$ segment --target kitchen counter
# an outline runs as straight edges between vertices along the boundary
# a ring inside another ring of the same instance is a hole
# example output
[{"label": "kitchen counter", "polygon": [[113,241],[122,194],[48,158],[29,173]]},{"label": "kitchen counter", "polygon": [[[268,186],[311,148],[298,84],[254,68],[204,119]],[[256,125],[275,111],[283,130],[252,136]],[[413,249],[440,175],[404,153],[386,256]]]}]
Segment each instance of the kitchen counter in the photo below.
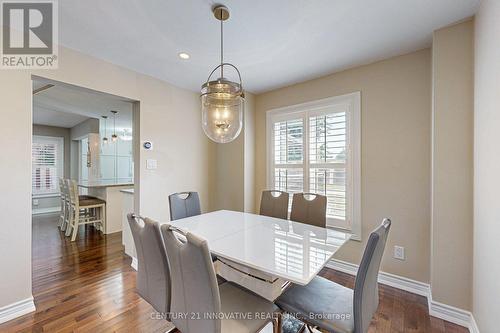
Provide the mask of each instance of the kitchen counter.
[{"label": "kitchen counter", "polygon": [[133,181],[129,179],[121,179],[114,181],[90,181],[80,182],[78,186],[80,187],[82,194],[85,194],[99,198],[106,201],[106,222],[104,228],[104,233],[108,234],[122,231],[122,220],[123,212],[128,210],[128,207],[123,207],[123,200],[121,191],[133,191]]},{"label": "kitchen counter", "polygon": [[79,187],[86,188],[96,188],[113,187],[128,186],[132,186],[134,185],[133,180],[129,179],[122,179],[124,180],[108,181],[83,181],[78,184]]}]

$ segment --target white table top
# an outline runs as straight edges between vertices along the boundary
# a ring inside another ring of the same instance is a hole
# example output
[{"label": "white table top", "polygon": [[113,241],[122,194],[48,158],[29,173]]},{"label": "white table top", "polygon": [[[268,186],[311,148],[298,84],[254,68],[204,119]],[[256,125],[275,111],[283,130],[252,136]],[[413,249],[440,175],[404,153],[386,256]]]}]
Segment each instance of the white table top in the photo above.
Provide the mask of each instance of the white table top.
[{"label": "white table top", "polygon": [[191,232],[207,240],[211,252],[217,256],[283,279],[302,285],[308,284],[328,262],[334,254],[350,237],[349,233],[270,217],[233,211],[222,210],[174,221],[170,223],[185,231]]}]

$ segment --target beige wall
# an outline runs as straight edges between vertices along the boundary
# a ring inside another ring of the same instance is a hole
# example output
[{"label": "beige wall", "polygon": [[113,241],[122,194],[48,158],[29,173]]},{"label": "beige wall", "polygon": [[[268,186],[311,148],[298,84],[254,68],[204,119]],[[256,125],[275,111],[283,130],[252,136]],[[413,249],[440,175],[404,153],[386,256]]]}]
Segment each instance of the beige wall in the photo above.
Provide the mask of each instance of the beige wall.
[{"label": "beige wall", "polygon": [[246,96],[246,100],[245,121],[244,126],[245,130],[244,134],[245,138],[244,147],[244,211],[253,213],[255,208],[255,133],[255,96],[247,93]]},{"label": "beige wall", "polygon": [[254,126],[255,110],[254,95],[250,93],[246,93],[245,99],[244,120],[243,128],[237,139],[229,144],[216,144],[216,156],[214,168],[214,182],[215,204],[212,208],[215,210],[223,209],[239,211],[253,211],[254,187],[254,159],[253,155],[254,145]]},{"label": "beige wall", "polygon": [[471,310],[472,264],[473,188],[473,75],[473,20],[465,22],[435,31],[433,37],[433,106],[432,111],[433,121],[432,144],[432,187],[431,258],[431,286],[433,300],[467,310]]},{"label": "beige wall", "polygon": [[500,308],[500,207],[498,190],[500,186],[500,154],[498,150],[500,139],[500,0],[482,0],[480,8],[475,20],[475,68],[474,163],[474,257],[473,280],[473,313],[481,332],[485,333],[498,332]]},{"label": "beige wall", "polygon": [[[387,216],[392,218],[393,224],[382,266],[383,271],[425,282],[429,282],[430,214],[430,183],[431,91],[431,53],[428,48],[420,51],[352,69],[256,96],[256,204],[262,190],[266,188],[266,149],[265,114],[267,110],[357,91],[361,91],[362,123],[362,182],[362,242],[350,241],[338,254],[336,258],[358,264],[369,233]],[[406,247],[406,262],[392,259],[392,249],[395,244]]]},{"label": "beige wall", "polygon": [[215,182],[216,204],[213,210],[225,209],[229,210],[244,211],[244,140],[245,142],[244,128],[240,134],[234,141],[229,143],[216,145]]},{"label": "beige wall", "polygon": [[[0,78],[0,91],[4,92],[0,99],[0,122],[7,125],[0,132],[0,142],[4,150],[0,171],[5,176],[2,184],[7,190],[0,201],[0,210],[5,218],[0,221],[0,253],[10,253],[0,256],[2,271],[0,275],[0,307],[31,297],[31,162],[31,137],[32,133],[31,98],[31,73],[40,76],[140,101],[140,140],[148,139],[155,143],[153,151],[140,150],[140,163],[135,166],[141,180],[140,193],[140,213],[164,221],[168,219],[167,194],[188,189],[200,192],[203,211],[210,207],[210,174],[215,148],[206,137],[201,128],[200,104],[198,94],[178,88],[155,79],[65,48],[59,48],[59,69],[39,71],[2,71]],[[145,158],[158,159],[158,170],[145,170]]]}]

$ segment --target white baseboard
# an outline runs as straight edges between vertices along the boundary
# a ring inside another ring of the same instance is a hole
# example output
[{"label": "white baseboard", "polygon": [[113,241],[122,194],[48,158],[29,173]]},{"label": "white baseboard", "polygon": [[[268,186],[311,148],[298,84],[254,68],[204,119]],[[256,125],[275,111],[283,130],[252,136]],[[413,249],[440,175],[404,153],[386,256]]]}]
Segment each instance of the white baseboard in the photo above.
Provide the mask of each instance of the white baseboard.
[{"label": "white baseboard", "polygon": [[456,324],[464,327],[468,328],[470,333],[479,333],[479,329],[476,322],[472,312],[465,310],[449,305],[441,303],[432,299],[432,292],[429,293],[428,300],[428,306],[430,315]]},{"label": "white baseboard", "polygon": [[61,209],[58,205],[57,207],[53,207],[41,208],[32,209],[32,215],[36,215],[52,213],[60,212],[61,210]]},{"label": "white baseboard", "polygon": [[21,316],[27,314],[36,310],[34,302],[33,297],[31,297],[24,300],[19,301],[0,308],[0,323],[3,323]]},{"label": "white baseboard", "polygon": [[[407,278],[384,272],[379,272],[378,281],[379,283],[426,297],[428,301],[428,307],[430,315],[456,324],[468,328],[471,333],[479,333],[479,329],[471,312],[438,302],[433,300],[431,288],[429,284]],[[335,259],[332,259],[327,265],[327,267],[336,270],[355,276],[358,270],[358,265]]]},{"label": "white baseboard", "polygon": [[469,329],[470,333],[480,333],[478,326],[473,315],[471,313],[471,320],[469,325]]},{"label": "white baseboard", "polygon": [[131,267],[135,270],[137,271],[138,267],[138,263],[137,258],[133,257],[132,258]]},{"label": "white baseboard", "polygon": [[[429,284],[407,278],[384,272],[380,272],[378,278],[378,282],[382,284],[423,296],[428,297],[430,290]],[[327,267],[336,270],[352,275],[356,276],[358,269],[358,265],[335,259],[332,259],[327,265]]]}]

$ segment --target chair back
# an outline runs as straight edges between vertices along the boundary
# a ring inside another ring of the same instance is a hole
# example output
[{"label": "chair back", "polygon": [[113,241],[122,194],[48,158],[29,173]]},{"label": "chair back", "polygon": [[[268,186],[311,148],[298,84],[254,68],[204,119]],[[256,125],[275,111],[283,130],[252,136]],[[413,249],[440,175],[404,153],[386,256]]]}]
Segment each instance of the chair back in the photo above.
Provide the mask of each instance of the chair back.
[{"label": "chair back", "polygon": [[66,179],[66,190],[69,201],[71,205],[79,206],[79,197],[78,186],[76,181],[71,179]]},{"label": "chair back", "polygon": [[66,181],[62,178],[59,178],[59,188],[61,199],[64,200],[65,196],[64,185],[64,181]]},{"label": "chair back", "polygon": [[374,314],[377,309],[379,301],[378,288],[378,284],[377,280],[381,262],[387,238],[391,225],[391,220],[386,218],[380,226],[371,233],[366,246],[364,252],[355,281],[354,294],[354,312],[355,332],[367,332],[371,321]]},{"label": "chair back", "polygon": [[[221,319],[217,316],[221,310],[220,295],[216,277],[207,242],[191,233],[183,233],[186,239],[185,243],[178,240],[171,226],[167,224],[162,224],[161,229],[171,270],[172,290],[172,302],[171,311],[173,315],[172,322],[181,332],[198,333],[221,333]],[[199,313],[201,317],[189,316],[185,317],[175,316],[176,313]],[[215,318],[207,318],[203,314],[216,314]]]},{"label": "chair back", "polygon": [[[293,196],[292,206],[290,220],[316,226],[322,227],[326,227],[326,214],[327,198],[323,195],[308,193],[295,193]],[[314,198],[310,200],[304,196],[314,196]]]},{"label": "chair back", "polygon": [[[266,190],[262,192],[260,208],[260,215],[279,218],[284,219],[288,219],[289,194],[286,192],[274,190]],[[275,193],[278,193],[278,196],[274,196]]]},{"label": "chair back", "polygon": [[[171,221],[202,214],[201,213],[199,196],[197,192],[182,192],[180,193],[176,193],[169,195],[170,217]],[[187,195],[187,197],[183,198],[182,195]]]},{"label": "chair back", "polygon": [[143,225],[140,224],[140,219],[130,212],[127,216],[136,249],[138,264],[136,287],[138,294],[144,299],[157,311],[161,313],[166,313],[170,312],[170,301],[171,295],[170,274],[168,262],[163,242],[161,238],[159,223],[147,218],[143,219]]}]

